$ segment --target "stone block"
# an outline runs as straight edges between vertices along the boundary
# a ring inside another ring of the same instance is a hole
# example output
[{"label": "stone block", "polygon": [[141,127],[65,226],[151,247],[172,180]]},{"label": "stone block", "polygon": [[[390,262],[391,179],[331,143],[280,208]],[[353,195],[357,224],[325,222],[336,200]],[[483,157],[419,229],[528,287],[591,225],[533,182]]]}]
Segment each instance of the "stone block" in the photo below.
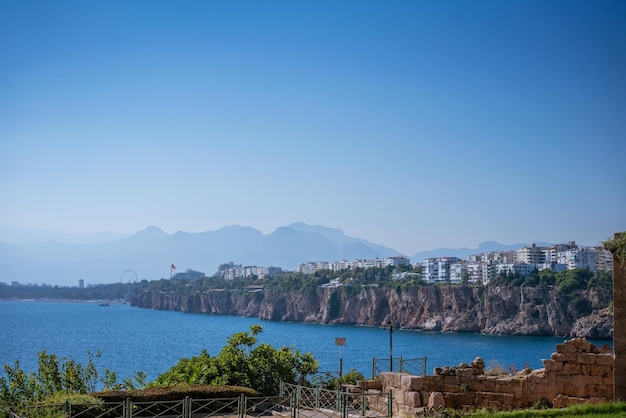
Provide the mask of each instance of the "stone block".
[{"label": "stone block", "polygon": [[612,367],[614,363],[614,358],[613,354],[598,354],[596,357],[596,364],[600,366],[610,366]]},{"label": "stone block", "polygon": [[445,407],[443,394],[440,392],[432,392],[429,397],[428,404],[428,408],[431,409],[441,409]]},{"label": "stone block", "polygon": [[378,390],[382,390],[382,384],[380,380],[360,380],[362,381],[357,381],[357,385],[361,387],[362,389],[367,390],[375,389]]},{"label": "stone block", "polygon": [[582,375],[587,376],[589,376],[591,373],[591,368],[594,366],[587,364],[583,364],[581,365],[582,371]]},{"label": "stone block", "polygon": [[421,398],[420,393],[419,391],[410,391],[404,393],[404,404],[410,407],[418,407],[422,406]]},{"label": "stone block", "polygon": [[556,352],[559,353],[564,353],[565,351],[565,344],[557,344],[556,347]]},{"label": "stone block", "polygon": [[591,371],[590,372],[591,376],[612,377],[613,373],[613,368],[609,366],[600,366],[596,365],[591,367]]},{"label": "stone block", "polygon": [[545,368],[547,372],[557,371],[561,371],[563,367],[563,363],[559,361],[558,362],[553,360],[544,360],[546,359],[542,360]]},{"label": "stone block", "polygon": [[513,407],[515,402],[515,398],[513,394],[503,393],[502,396],[502,403],[504,407]]},{"label": "stone block", "polygon": [[573,352],[566,352],[565,355],[565,362],[570,363],[575,363],[577,362],[578,354],[579,353]]},{"label": "stone block", "polygon": [[423,378],[418,376],[408,375],[402,375],[401,378],[401,388],[406,391],[418,391],[423,389]]},{"label": "stone block", "polygon": [[558,361],[565,361],[565,356],[563,353],[554,352],[551,356],[551,360]]},{"label": "stone block", "polygon": [[565,363],[561,372],[564,374],[574,375],[578,375],[582,374],[582,368],[580,364],[576,363]]},{"label": "stone block", "polygon": [[577,358],[577,363],[582,364],[590,364],[588,365],[596,364],[596,361],[597,355],[592,353],[580,353]]},{"label": "stone block", "polygon": [[380,382],[381,380],[381,385],[385,388],[392,386],[393,378],[393,373],[387,372],[381,372],[379,378]]},{"label": "stone block", "polygon": [[457,393],[461,392],[461,385],[459,384],[444,384],[440,389],[441,391],[446,392]]},{"label": "stone block", "polygon": [[465,407],[469,407],[475,403],[475,393],[455,393],[443,392],[444,402],[447,408],[463,409]]},{"label": "stone block", "polygon": [[443,379],[444,384],[451,385],[460,385],[460,378],[456,376],[445,376]]}]

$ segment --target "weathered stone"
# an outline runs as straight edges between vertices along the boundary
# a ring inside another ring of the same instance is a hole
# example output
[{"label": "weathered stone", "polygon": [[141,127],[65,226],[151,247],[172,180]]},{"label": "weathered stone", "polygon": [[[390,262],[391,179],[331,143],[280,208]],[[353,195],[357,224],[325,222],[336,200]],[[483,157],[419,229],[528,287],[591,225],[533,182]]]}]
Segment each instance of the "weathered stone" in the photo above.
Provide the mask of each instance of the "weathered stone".
[{"label": "weathered stone", "polygon": [[443,394],[440,392],[432,392],[429,397],[428,404],[428,408],[431,409],[440,409],[445,407]]},{"label": "weathered stone", "polygon": [[404,404],[411,407],[418,407],[422,406],[421,398],[420,393],[419,391],[408,391],[410,392],[405,392],[404,397]]},{"label": "weathered stone", "polygon": [[596,364],[600,366],[613,366],[614,360],[613,354],[598,354],[596,357]]},{"label": "weathered stone", "polygon": [[417,391],[422,390],[423,386],[423,378],[418,376],[408,375],[402,375],[401,378],[401,388],[406,391]]},{"label": "weathered stone", "polygon": [[561,371],[563,367],[563,363],[559,361],[559,362],[551,360],[542,360],[543,363],[545,368],[547,372],[554,371]]},{"label": "weathered stone", "polygon": [[589,373],[593,376],[598,376],[607,377],[612,375],[613,371],[612,367],[608,366],[596,366],[598,365],[591,367],[591,373]]},{"label": "weathered stone", "polygon": [[565,363],[561,372],[564,374],[571,375],[575,375],[582,374],[582,368],[580,364],[574,363]]},{"label": "weathered stone", "polygon": [[596,363],[597,355],[592,353],[582,353],[578,355],[577,359],[577,363],[582,364],[594,364]]}]

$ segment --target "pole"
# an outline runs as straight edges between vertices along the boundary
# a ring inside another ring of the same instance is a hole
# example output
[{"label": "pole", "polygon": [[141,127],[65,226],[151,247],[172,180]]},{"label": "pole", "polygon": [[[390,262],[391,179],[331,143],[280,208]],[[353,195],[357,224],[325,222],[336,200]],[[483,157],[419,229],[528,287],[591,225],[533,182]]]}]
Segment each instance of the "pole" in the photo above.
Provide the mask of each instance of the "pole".
[{"label": "pole", "polygon": [[342,381],[342,370],[343,368],[342,363],[341,346],[339,349],[339,386],[341,389]]},{"label": "pole", "polygon": [[392,341],[393,337],[392,338],[393,330],[393,326],[390,320],[389,321],[388,319],[387,324],[389,327],[389,343],[390,363],[390,370],[392,373],[393,369],[393,345]]}]

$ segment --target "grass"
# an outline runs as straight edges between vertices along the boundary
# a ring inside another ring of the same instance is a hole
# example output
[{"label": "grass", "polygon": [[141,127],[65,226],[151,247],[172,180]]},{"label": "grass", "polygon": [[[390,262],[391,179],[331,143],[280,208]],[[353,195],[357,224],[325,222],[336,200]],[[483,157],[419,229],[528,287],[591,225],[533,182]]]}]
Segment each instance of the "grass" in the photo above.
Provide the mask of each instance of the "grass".
[{"label": "grass", "polygon": [[531,409],[507,412],[494,412],[480,411],[466,416],[473,418],[520,418],[543,417],[550,418],[554,417],[565,418],[574,417],[578,418],[585,417],[603,418],[614,417],[626,417],[626,402],[618,402],[616,403],[606,403],[595,405],[580,405],[559,409]]}]

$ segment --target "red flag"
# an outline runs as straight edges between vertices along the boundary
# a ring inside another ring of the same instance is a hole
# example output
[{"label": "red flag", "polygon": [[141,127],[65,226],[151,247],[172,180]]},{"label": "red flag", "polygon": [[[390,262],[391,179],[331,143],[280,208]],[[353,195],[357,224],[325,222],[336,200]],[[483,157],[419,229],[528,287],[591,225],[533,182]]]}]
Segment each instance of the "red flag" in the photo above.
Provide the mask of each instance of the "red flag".
[{"label": "red flag", "polygon": [[171,264],[171,270],[175,270],[176,268],[174,264]]}]

